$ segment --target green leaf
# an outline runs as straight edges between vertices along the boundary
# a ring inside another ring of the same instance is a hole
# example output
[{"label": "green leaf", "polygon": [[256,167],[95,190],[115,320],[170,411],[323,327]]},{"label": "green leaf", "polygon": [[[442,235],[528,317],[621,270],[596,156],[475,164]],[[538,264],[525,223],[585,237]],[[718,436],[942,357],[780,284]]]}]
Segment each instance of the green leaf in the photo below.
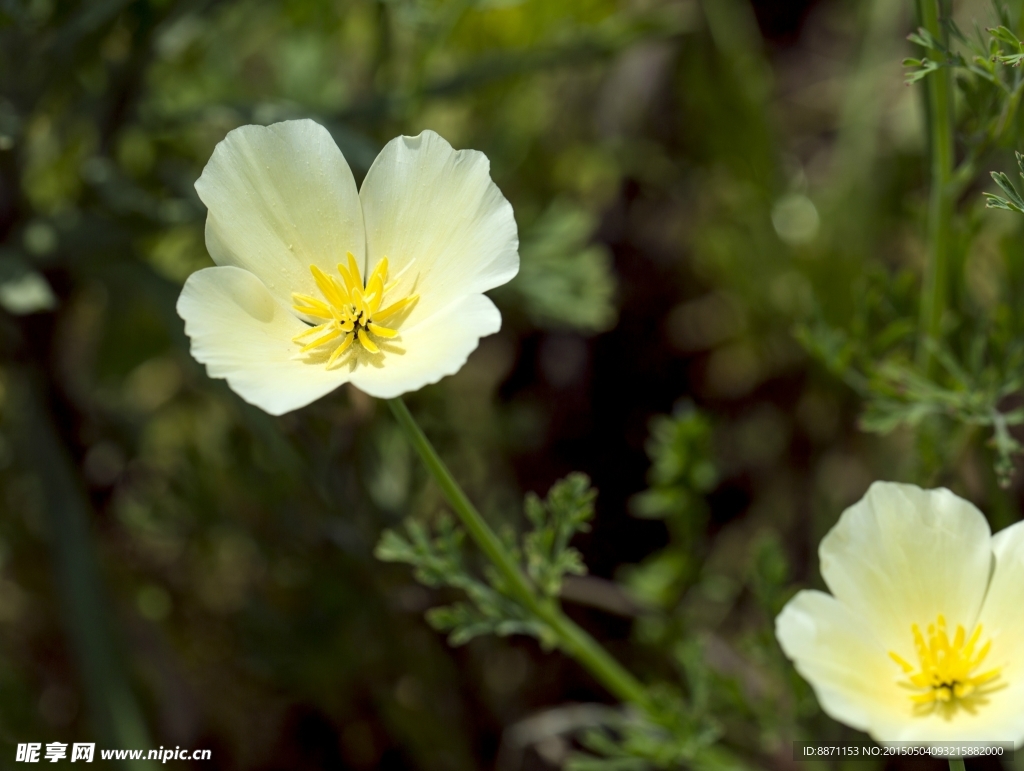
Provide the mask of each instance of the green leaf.
[{"label": "green leaf", "polygon": [[465,536],[464,532],[456,526],[450,517],[446,516],[439,519],[436,537],[431,538],[431,533],[420,523],[410,519],[406,524],[407,538],[390,529],[384,531],[374,553],[377,558],[385,561],[406,563],[414,567],[417,580],[431,587],[447,585],[461,587],[471,580],[463,563],[462,546]]},{"label": "green leaf", "polygon": [[523,551],[526,561],[527,572],[542,594],[551,598],[558,597],[563,578],[566,574],[583,575],[586,569],[580,553],[568,545],[576,533],[590,530],[589,522],[593,516],[596,491],[591,488],[589,479],[585,474],[573,473],[553,486],[544,502],[533,494],[526,496],[525,512],[534,529],[523,538]]},{"label": "green leaf", "polygon": [[1005,26],[1000,26],[988,29],[993,39],[1016,47],[1022,49],[1021,41],[1017,37],[1010,29]]},{"label": "green leaf", "polygon": [[[651,689],[651,712],[648,716],[624,715],[616,720],[610,720],[606,727],[587,730],[579,736],[580,745],[588,752],[572,755],[565,767],[577,771],[601,771],[643,769],[677,769],[744,768],[739,759],[727,751],[714,746],[723,730],[705,710],[699,699],[688,702],[672,687],[656,686]],[[691,680],[700,680],[695,686],[710,698],[714,687],[711,676],[695,644],[682,645],[679,651]]]},{"label": "green leaf", "polygon": [[907,36],[908,41],[923,47],[938,50],[942,48],[928,30],[923,27],[919,27],[916,31]]},{"label": "green leaf", "polygon": [[649,518],[685,517],[695,506],[699,508],[701,497],[717,485],[718,473],[713,461],[711,445],[712,431],[710,421],[689,402],[683,402],[672,416],[660,416],[650,422],[650,436],[645,450],[652,463],[648,476],[649,489],[633,498],[630,503],[631,511],[636,517]]},{"label": "green leaf", "polygon": [[[991,172],[991,176],[996,183],[1007,195],[1009,199],[1004,199],[997,195],[989,193],[984,193],[987,207],[1024,213],[1024,199],[1006,174],[1002,172]],[[1020,169],[1022,179],[1024,179],[1024,155],[1015,152],[1017,162]]]},{"label": "green leaf", "polygon": [[905,77],[906,84],[914,84],[924,79],[927,75],[940,69],[942,65],[930,59],[926,58],[921,60],[919,69],[908,72]]},{"label": "green leaf", "polygon": [[520,273],[507,291],[517,295],[531,321],[544,328],[572,328],[589,332],[601,331],[614,326],[617,316],[615,302],[616,286],[611,256],[605,246],[591,242],[597,223],[596,217],[586,210],[564,202],[555,202],[523,237]]},{"label": "green leaf", "polygon": [[[536,637],[546,648],[555,647],[558,638],[551,629],[520,603],[518,597],[495,570],[485,567],[483,580],[470,572],[464,553],[465,532],[448,516],[442,516],[432,532],[423,524],[411,519],[406,522],[404,534],[390,529],[383,531],[374,553],[379,560],[412,565],[417,580],[428,587],[449,587],[464,591],[467,600],[430,610],[426,619],[436,630],[448,632],[451,645],[461,645],[480,635],[493,634],[501,636],[524,634]],[[526,497],[525,514],[533,528],[519,543],[513,530],[507,529],[500,535],[513,558],[521,563],[540,593],[550,600],[556,600],[565,574],[586,574],[582,556],[568,544],[576,533],[588,531],[596,493],[586,475],[575,473],[556,483],[543,501],[532,495]]]},{"label": "green leaf", "polygon": [[437,631],[448,632],[448,643],[455,647],[463,645],[476,637],[492,634],[499,636],[521,634],[537,637],[547,649],[555,645],[555,634],[545,625],[534,619],[515,616],[518,607],[513,601],[493,596],[489,600],[478,604],[462,602],[429,610],[426,615],[428,623]]}]

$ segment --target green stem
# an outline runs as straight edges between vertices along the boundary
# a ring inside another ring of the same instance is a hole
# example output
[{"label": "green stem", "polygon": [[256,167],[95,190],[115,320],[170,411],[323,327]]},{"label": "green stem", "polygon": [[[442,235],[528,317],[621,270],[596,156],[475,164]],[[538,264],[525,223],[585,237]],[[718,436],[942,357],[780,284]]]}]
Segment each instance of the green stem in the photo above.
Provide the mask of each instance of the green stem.
[{"label": "green stem", "polygon": [[949,764],[950,771],[965,771],[965,764],[963,759],[950,758],[948,762]]},{"label": "green stem", "polygon": [[645,687],[585,631],[564,615],[556,603],[541,599],[528,579],[523,573],[502,542],[469,500],[413,417],[401,398],[387,400],[393,414],[441,489],[445,497],[479,547],[493,564],[522,605],[551,628],[558,637],[561,649],[585,667],[612,693],[620,699],[646,708],[648,701]]},{"label": "green stem", "polygon": [[[952,182],[954,171],[954,137],[951,68],[943,66],[927,77],[928,120],[930,136],[931,184],[928,219],[928,262],[923,283],[920,307],[920,330],[917,354],[918,363],[926,370],[932,366],[932,355],[926,343],[927,339],[938,340],[941,334],[941,324],[948,297],[948,277],[953,231],[952,224],[955,202]],[[940,20],[940,0],[918,0],[921,25],[936,39],[945,45],[948,41],[944,26]],[[927,55],[937,61],[943,61],[945,54],[932,48]]]}]

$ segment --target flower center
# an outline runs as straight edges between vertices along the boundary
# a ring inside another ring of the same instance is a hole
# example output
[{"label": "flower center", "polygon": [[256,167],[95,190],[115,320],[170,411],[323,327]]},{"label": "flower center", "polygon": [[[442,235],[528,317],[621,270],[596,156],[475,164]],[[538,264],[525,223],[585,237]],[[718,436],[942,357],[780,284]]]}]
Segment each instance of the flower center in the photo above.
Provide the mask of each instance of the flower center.
[{"label": "flower center", "polygon": [[[326,367],[331,367],[347,352],[353,353],[360,347],[370,354],[380,354],[383,341],[398,336],[397,324],[403,315],[418,299],[418,295],[411,295],[383,307],[384,296],[394,288],[394,284],[388,284],[388,261],[386,257],[382,259],[364,283],[354,256],[349,251],[346,265],[339,263],[336,268],[340,278],[325,273],[314,264],[309,267],[323,299],[293,292],[294,309],[301,314],[324,321],[295,336],[292,341],[302,346],[299,352],[304,353],[320,348],[333,348],[326,362]],[[308,342],[301,342],[312,337]]]},{"label": "flower center", "polygon": [[888,653],[909,677],[898,684],[914,692],[910,697],[916,714],[929,714],[938,711],[948,718],[960,707],[973,714],[977,706],[987,703],[986,695],[1005,687],[1005,683],[996,684],[1002,667],[997,667],[978,673],[976,672],[990,651],[991,641],[987,641],[979,649],[978,645],[982,632],[982,625],[977,625],[968,639],[964,626],[958,624],[954,638],[950,640],[947,630],[945,617],[940,614],[935,624],[929,624],[927,628],[927,640],[917,624],[911,625],[919,666],[914,666],[894,652]]}]

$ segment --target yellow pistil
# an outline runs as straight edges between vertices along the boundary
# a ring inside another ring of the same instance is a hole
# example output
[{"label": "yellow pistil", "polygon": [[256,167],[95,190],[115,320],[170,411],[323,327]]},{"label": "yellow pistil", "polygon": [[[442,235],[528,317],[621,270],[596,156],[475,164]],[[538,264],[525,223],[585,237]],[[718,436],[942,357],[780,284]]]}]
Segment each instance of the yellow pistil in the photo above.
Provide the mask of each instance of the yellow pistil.
[{"label": "yellow pistil", "polygon": [[411,295],[382,307],[384,298],[395,286],[388,284],[388,259],[383,257],[364,283],[354,256],[349,251],[346,264],[338,264],[337,271],[340,278],[327,274],[315,265],[309,267],[322,298],[293,292],[294,311],[321,321],[291,339],[301,346],[300,354],[329,345],[332,349],[326,363],[329,368],[341,359],[343,354],[356,349],[354,343],[370,354],[378,354],[382,350],[381,343],[396,337],[399,333],[396,325],[402,313],[410,309],[418,299],[418,295]]},{"label": "yellow pistil", "polygon": [[983,629],[979,623],[968,639],[964,626],[958,625],[953,640],[949,639],[945,617],[940,614],[935,624],[929,624],[927,628],[927,640],[916,623],[911,628],[919,664],[917,668],[894,652],[888,653],[909,678],[898,684],[915,692],[910,698],[916,714],[923,715],[939,712],[948,719],[960,708],[973,714],[977,706],[987,703],[986,696],[1006,685],[994,683],[1000,676],[1001,667],[997,667],[976,673],[990,651],[991,640],[977,648]]}]

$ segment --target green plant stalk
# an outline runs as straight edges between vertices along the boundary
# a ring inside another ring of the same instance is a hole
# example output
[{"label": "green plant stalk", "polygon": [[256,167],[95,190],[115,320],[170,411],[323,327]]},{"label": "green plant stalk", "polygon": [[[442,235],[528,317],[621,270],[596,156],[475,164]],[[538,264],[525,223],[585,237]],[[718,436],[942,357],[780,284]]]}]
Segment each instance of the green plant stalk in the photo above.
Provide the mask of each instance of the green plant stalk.
[{"label": "green plant stalk", "polygon": [[[931,165],[931,186],[928,215],[928,260],[925,273],[920,304],[920,325],[917,352],[918,364],[927,372],[932,366],[932,354],[927,340],[939,341],[941,333],[941,324],[948,297],[949,270],[952,247],[954,204],[954,136],[951,72],[949,67],[942,67],[926,77]],[[945,42],[948,37],[940,20],[940,0],[919,0],[918,5],[921,24],[937,41]],[[938,50],[929,50],[928,56],[940,62],[944,55]]]},{"label": "green plant stalk", "polygon": [[[47,410],[41,402],[41,378],[28,371],[16,371],[12,378],[19,411],[19,433],[23,440],[26,459],[34,468],[43,487],[57,590],[63,607],[65,627],[83,684],[92,724],[100,741],[109,746],[141,749],[151,745],[144,717],[130,686],[112,630],[105,591],[93,547],[89,505],[79,485],[75,470]],[[149,760],[126,760],[116,763],[117,767],[142,771],[156,767]]]},{"label": "green plant stalk", "polygon": [[963,759],[950,758],[948,762],[950,771],[965,771],[965,763]]},{"label": "green plant stalk", "polygon": [[542,600],[499,538],[472,504],[417,423],[401,398],[387,400],[393,414],[451,506],[476,543],[495,567],[522,605],[551,628],[558,638],[561,649],[580,663],[612,693],[620,699],[646,709],[649,704],[646,688],[586,632],[565,615],[555,603]]}]

